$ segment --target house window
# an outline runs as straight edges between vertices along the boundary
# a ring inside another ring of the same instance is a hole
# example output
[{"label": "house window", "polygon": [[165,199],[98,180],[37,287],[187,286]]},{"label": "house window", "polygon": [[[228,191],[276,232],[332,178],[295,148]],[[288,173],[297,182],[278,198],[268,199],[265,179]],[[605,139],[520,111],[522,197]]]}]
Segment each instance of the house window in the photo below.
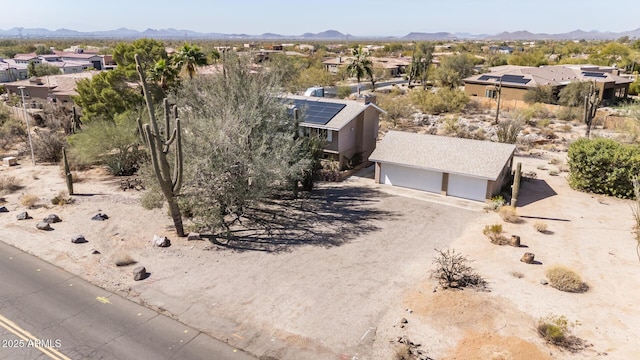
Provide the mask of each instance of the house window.
[{"label": "house window", "polygon": [[495,98],[497,93],[497,90],[487,89],[485,94],[487,98]]},{"label": "house window", "polygon": [[318,136],[324,139],[328,142],[332,142],[332,131],[325,129],[318,129]]}]

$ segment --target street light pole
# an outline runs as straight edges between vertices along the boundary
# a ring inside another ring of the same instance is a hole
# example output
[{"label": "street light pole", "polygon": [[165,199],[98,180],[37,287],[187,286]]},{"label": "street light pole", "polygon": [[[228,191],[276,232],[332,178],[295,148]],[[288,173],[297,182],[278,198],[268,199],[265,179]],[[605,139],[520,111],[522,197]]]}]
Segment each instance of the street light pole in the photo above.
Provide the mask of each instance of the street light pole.
[{"label": "street light pole", "polygon": [[24,95],[24,91],[25,87],[23,86],[19,86],[18,89],[19,89],[21,93],[22,103],[26,125],[27,127],[28,139],[31,152],[32,165],[36,166],[35,165],[35,161],[34,152],[31,135],[30,128],[30,126],[28,118],[28,114],[26,108],[25,100]]}]

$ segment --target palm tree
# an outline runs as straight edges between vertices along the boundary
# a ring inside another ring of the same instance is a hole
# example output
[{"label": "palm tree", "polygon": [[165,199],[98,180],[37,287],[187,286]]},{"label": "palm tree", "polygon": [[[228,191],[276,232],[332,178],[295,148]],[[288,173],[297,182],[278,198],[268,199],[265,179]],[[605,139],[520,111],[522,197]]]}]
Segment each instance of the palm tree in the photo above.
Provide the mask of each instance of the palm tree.
[{"label": "palm tree", "polygon": [[207,59],[205,54],[201,50],[198,46],[196,46],[185,44],[176,52],[175,57],[175,64],[176,68],[180,70],[185,69],[191,80],[196,74],[196,68],[199,66],[203,66],[207,64]]},{"label": "palm tree", "polygon": [[358,85],[358,95],[360,92],[360,82],[363,77],[367,76],[370,78],[373,76],[372,63],[367,54],[363,51],[362,46],[355,46],[352,50],[352,54],[354,57],[351,62],[347,67],[347,73],[352,77],[356,77]]},{"label": "palm tree", "polygon": [[165,91],[166,91],[175,80],[179,70],[172,66],[170,59],[159,59],[154,65],[154,67],[150,69],[150,78],[157,82],[160,87]]}]

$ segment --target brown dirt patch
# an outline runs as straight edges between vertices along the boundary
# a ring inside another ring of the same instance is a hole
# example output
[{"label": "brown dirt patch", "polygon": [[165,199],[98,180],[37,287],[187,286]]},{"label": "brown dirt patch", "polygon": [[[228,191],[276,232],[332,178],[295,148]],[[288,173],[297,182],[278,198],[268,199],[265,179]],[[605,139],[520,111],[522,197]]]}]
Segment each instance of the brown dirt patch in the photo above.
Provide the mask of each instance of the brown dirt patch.
[{"label": "brown dirt patch", "polygon": [[550,355],[544,352],[534,344],[514,336],[502,336],[494,334],[482,332],[470,332],[462,339],[454,350],[451,355],[444,357],[444,359],[451,360],[472,360],[476,359],[480,360],[540,360],[553,359]]}]

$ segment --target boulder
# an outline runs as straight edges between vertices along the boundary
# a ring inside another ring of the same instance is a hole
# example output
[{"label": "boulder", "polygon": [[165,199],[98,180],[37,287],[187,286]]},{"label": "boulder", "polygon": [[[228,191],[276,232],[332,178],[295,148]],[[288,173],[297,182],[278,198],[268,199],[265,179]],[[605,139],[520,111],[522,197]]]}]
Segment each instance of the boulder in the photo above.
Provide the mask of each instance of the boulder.
[{"label": "boulder", "polygon": [[51,214],[44,218],[43,222],[49,223],[49,224],[53,223],[57,223],[62,221],[58,216],[54,214]]},{"label": "boulder", "polygon": [[36,224],[36,228],[40,230],[44,230],[47,231],[52,230],[52,229],[49,223],[44,221],[43,221]]},{"label": "boulder", "polygon": [[134,281],[137,281],[144,280],[147,276],[146,268],[142,266],[138,267],[136,267],[133,271],[133,275]]},{"label": "boulder", "polygon": [[201,237],[199,233],[192,232],[187,235],[187,239],[188,241],[195,240],[201,240]]},{"label": "boulder", "polygon": [[168,247],[171,245],[170,241],[167,237],[155,235],[154,236],[152,240],[153,245],[157,247]]},{"label": "boulder", "polygon": [[88,242],[83,235],[77,235],[73,237],[72,236],[71,242],[74,243],[78,244],[79,243],[84,243]]},{"label": "boulder", "polygon": [[22,212],[17,215],[16,216],[17,220],[22,220],[31,219],[31,216],[25,211],[23,212]]},{"label": "boulder", "polygon": [[3,207],[0,207],[0,213],[5,213],[10,211],[4,206],[1,206]]},{"label": "boulder", "polygon": [[103,221],[109,218],[106,214],[99,213],[97,214],[91,218],[91,220],[98,221]]},{"label": "boulder", "polygon": [[533,264],[534,262],[535,255],[532,253],[527,252],[527,253],[524,254],[520,260],[522,262],[529,264]]}]

